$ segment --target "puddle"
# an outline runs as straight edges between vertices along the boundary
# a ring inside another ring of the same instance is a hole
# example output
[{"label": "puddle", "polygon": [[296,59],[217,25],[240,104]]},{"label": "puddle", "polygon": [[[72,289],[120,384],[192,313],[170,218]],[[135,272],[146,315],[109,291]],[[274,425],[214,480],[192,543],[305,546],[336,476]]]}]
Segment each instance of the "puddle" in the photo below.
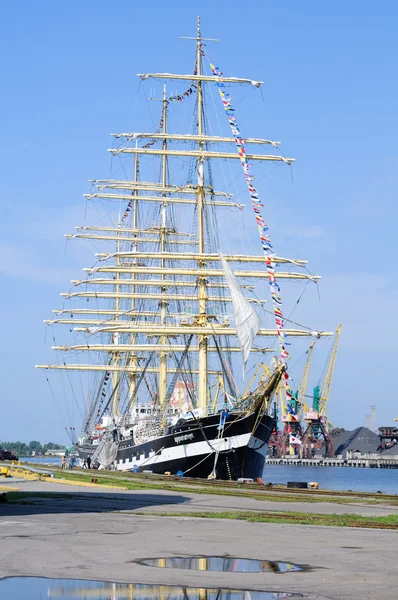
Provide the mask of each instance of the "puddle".
[{"label": "puddle", "polygon": [[141,564],[154,567],[195,570],[222,572],[257,573],[265,572],[282,573],[293,571],[303,571],[304,567],[296,564],[285,562],[238,558],[239,557],[207,556],[196,556],[194,557],[169,557],[144,559],[137,561]]},{"label": "puddle", "polygon": [[206,600],[280,600],[290,598],[305,597],[299,593],[241,590],[213,588],[207,589],[157,585],[116,583],[96,581],[36,578],[9,578],[0,580],[0,598],[18,600],[37,600],[62,598],[64,600],[101,600]]}]

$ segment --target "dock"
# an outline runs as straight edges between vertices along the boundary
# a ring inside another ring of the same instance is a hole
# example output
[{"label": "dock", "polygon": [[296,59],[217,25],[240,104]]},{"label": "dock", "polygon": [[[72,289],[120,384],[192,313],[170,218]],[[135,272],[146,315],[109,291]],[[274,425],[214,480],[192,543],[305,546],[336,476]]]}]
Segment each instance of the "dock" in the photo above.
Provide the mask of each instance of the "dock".
[{"label": "dock", "polygon": [[398,456],[385,457],[381,458],[376,454],[372,454],[368,455],[363,455],[359,457],[351,458],[305,458],[293,457],[271,458],[266,458],[265,465],[271,465],[307,466],[316,467],[325,467],[369,468],[392,469],[398,469]]}]

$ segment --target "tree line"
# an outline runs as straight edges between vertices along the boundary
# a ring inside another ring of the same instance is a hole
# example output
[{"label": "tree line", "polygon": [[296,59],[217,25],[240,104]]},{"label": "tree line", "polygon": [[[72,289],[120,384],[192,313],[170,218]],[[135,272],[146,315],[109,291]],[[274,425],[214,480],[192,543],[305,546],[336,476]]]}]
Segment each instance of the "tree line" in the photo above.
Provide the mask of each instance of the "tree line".
[{"label": "tree line", "polygon": [[11,451],[12,452],[19,457],[33,455],[31,454],[40,455],[45,454],[49,450],[59,448],[65,449],[65,445],[50,442],[43,445],[38,441],[34,440],[27,443],[18,441],[14,442],[9,442],[5,441],[0,443],[0,448]]}]

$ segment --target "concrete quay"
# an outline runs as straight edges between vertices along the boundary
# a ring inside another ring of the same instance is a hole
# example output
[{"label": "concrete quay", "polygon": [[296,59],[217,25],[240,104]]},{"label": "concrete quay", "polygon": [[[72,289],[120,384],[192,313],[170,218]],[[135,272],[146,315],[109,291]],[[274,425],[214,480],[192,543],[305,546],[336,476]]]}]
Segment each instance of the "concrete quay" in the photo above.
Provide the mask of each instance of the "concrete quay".
[{"label": "concrete quay", "polygon": [[294,457],[272,458],[266,458],[265,464],[297,466],[345,467],[372,468],[398,469],[398,457],[381,458],[376,455],[345,459],[341,458],[310,458],[310,459]]},{"label": "concrete quay", "polygon": [[[0,577],[23,576],[101,580],[131,583],[154,583],[195,587],[218,587],[280,591],[302,593],[306,598],[322,600],[356,600],[395,599],[398,580],[396,570],[397,531],[259,523],[213,519],[197,519],[181,516],[172,517],[172,513],[231,510],[306,510],[321,513],[321,503],[287,503],[289,508],[282,508],[283,504],[254,499],[158,490],[132,491],[65,486],[51,482],[28,481],[18,485],[21,491],[32,492],[31,502],[24,504],[0,503]],[[307,565],[305,572],[271,573],[223,573],[154,568],[138,564],[135,560],[152,557],[198,555],[227,555],[264,560],[285,561]],[[334,512],[354,510],[363,514],[392,514],[398,507],[374,506],[351,506],[325,502],[324,511]],[[34,492],[46,492],[45,497],[34,497]],[[155,512],[170,513],[170,516],[154,516]],[[54,492],[69,496],[50,496]]]}]

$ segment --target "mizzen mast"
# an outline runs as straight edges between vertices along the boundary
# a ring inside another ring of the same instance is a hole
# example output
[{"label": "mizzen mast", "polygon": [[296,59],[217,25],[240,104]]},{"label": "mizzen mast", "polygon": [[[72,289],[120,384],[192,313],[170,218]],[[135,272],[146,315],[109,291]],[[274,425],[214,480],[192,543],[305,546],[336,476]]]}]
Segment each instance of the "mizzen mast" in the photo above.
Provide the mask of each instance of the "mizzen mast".
[{"label": "mizzen mast", "polygon": [[[159,358],[160,362],[159,367],[159,401],[160,407],[164,407],[166,403],[167,387],[167,350],[162,349]],[[166,210],[167,204],[166,199],[166,192],[162,192],[163,201],[161,209],[160,240],[161,238],[160,249],[162,254],[166,252],[166,239],[167,231]],[[161,289],[160,310],[160,322],[163,327],[166,323],[166,316],[168,303],[166,287],[162,284],[165,282],[166,277],[162,272],[161,279],[162,286]],[[167,110],[168,102],[166,96],[166,85],[164,85],[163,91],[162,110],[163,132],[165,135],[167,132]],[[167,154],[162,154],[162,186],[164,190],[167,186]],[[166,346],[167,342],[167,337],[163,334],[160,338],[160,345]],[[163,137],[162,150],[167,151],[167,138]],[[164,269],[166,265],[166,261],[162,257],[161,264],[161,268]]]}]

